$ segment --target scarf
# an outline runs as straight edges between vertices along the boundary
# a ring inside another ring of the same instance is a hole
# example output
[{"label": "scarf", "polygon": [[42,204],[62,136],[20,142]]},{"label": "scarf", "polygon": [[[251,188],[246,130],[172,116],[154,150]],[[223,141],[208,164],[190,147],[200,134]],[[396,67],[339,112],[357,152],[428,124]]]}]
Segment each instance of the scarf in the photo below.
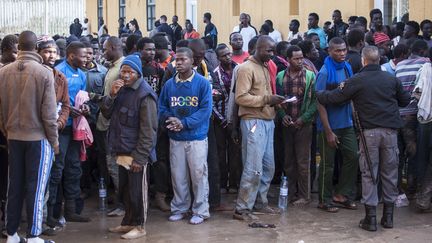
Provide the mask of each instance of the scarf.
[{"label": "scarf", "polygon": [[335,84],[337,85],[339,83],[337,79],[336,72],[338,70],[345,69],[345,71],[348,75],[348,77],[351,77],[353,74],[352,69],[349,63],[344,61],[339,63],[335,61],[329,56],[325,58],[324,65],[327,70],[328,74],[327,79],[327,83],[330,84]]}]

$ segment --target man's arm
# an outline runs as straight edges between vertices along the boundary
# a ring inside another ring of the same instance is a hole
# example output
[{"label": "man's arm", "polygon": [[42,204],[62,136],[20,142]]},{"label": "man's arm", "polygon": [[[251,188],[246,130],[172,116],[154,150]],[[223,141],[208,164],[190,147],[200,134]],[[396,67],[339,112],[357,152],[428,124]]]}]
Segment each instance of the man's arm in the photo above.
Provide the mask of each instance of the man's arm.
[{"label": "man's arm", "polygon": [[396,78],[397,83],[396,86],[396,95],[399,107],[405,107],[410,103],[411,97],[408,91],[404,90],[400,80]]},{"label": "man's arm", "polygon": [[342,86],[333,90],[329,91],[328,90],[322,91],[317,92],[317,97],[319,102],[324,105],[329,104],[342,104],[347,102],[353,98],[355,94],[359,91],[361,83],[361,80],[353,81],[352,79],[348,79]]},{"label": "man's arm", "polygon": [[261,96],[249,94],[253,81],[253,76],[251,70],[242,66],[238,71],[238,76],[236,84],[235,99],[236,103],[240,106],[249,107],[256,107],[254,108],[264,107],[268,102],[270,98],[268,95]]},{"label": "man's arm", "polygon": [[147,96],[142,100],[140,110],[140,117],[139,115],[140,122],[140,126],[137,146],[134,151],[132,151],[131,155],[138,164],[144,165],[148,162],[150,154],[155,145],[157,129],[158,128],[157,109],[156,100],[151,96]]},{"label": "man's arm", "polygon": [[311,95],[310,100],[311,98],[310,104],[308,108],[300,117],[303,122],[306,123],[312,122],[315,117],[315,115],[317,111],[317,105],[316,94],[315,87],[316,89],[315,80],[315,74],[312,73],[310,83],[310,87]]},{"label": "man's arm", "polygon": [[180,120],[185,130],[186,129],[190,129],[190,130],[194,129],[198,127],[203,123],[208,122],[209,119],[211,115],[212,109],[212,96],[211,92],[210,83],[208,82],[203,82],[200,89],[199,99],[198,102],[199,109],[189,116],[184,118]]},{"label": "man's arm", "polygon": [[57,116],[56,111],[57,113],[56,97],[54,85],[54,75],[47,70],[47,74],[44,81],[44,91],[42,99],[41,112],[41,117],[47,139],[53,147],[57,147],[59,143],[58,140]]}]

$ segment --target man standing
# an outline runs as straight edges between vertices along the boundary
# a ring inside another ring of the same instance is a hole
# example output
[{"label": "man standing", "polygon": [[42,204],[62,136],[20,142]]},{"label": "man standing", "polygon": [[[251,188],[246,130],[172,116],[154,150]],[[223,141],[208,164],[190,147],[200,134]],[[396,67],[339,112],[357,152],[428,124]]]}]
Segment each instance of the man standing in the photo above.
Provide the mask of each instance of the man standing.
[{"label": "man standing", "polygon": [[0,130],[7,137],[9,156],[9,177],[7,199],[6,228],[8,236],[7,243],[26,242],[17,233],[21,220],[21,210],[23,206],[24,199],[26,200],[27,222],[27,242],[45,242],[38,237],[42,232],[43,201],[53,159],[53,149],[58,154],[58,139],[56,105],[56,96],[54,86],[54,79],[51,71],[42,65],[42,59],[36,52],[36,45],[37,39],[35,34],[29,31],[25,31],[20,34],[17,61],[4,67],[0,71]]},{"label": "man standing", "polygon": [[269,36],[272,37],[272,38],[276,43],[280,43],[278,42],[282,41],[282,36],[280,32],[278,30],[274,29],[273,22],[270,20],[265,20],[265,22],[264,23],[268,25],[270,28]]},{"label": "man standing", "polygon": [[[120,78],[112,84],[111,92],[103,98],[103,103],[101,110],[104,116],[111,119],[108,136],[109,145],[111,154],[116,157],[119,168],[119,190],[123,191],[123,195],[126,213],[119,227],[109,228],[110,232],[119,233],[124,233],[120,238],[127,239],[134,239],[142,237],[146,235],[145,224],[147,217],[147,191],[148,187],[147,182],[147,164],[155,161],[155,153],[154,149],[156,140],[156,132],[158,124],[157,115],[156,95],[149,85],[142,77],[142,65],[138,55],[131,55],[126,57],[121,65]],[[119,162],[125,160],[129,161],[126,165]]]},{"label": "man standing", "polygon": [[87,58],[85,45],[80,42],[71,42],[66,49],[66,59],[54,68],[63,73],[67,79],[70,103],[70,117],[67,122],[65,127],[59,135],[60,148],[60,152],[56,157],[55,162],[51,170],[50,185],[50,194],[49,205],[54,206],[57,200],[57,191],[59,186],[63,184],[63,192],[65,200],[65,217],[67,221],[74,222],[89,222],[90,219],[77,214],[76,205],[76,200],[80,198],[81,190],[80,185],[80,181],[82,173],[80,158],[81,143],[73,139],[72,118],[74,118],[88,113],[87,109],[79,109],[74,108],[76,94],[81,90],[86,91],[86,78],[84,72],[80,69],[84,67]]},{"label": "man standing", "polygon": [[296,19],[292,19],[289,25],[289,33],[287,39],[288,42],[291,42],[293,40],[301,40],[302,38],[302,37],[299,33],[300,22]]},{"label": "man standing", "polygon": [[[107,151],[108,145],[107,136],[107,132],[110,122],[102,113],[100,113],[96,124],[96,144],[100,144],[99,148],[100,148],[98,159],[99,167],[104,168],[101,173],[107,183],[111,177],[113,182],[115,191],[117,198],[117,205],[112,211],[108,213],[108,216],[123,216],[125,212],[120,202],[121,201],[118,194],[119,190],[119,169],[113,157]],[[107,62],[111,64],[105,76],[104,91],[104,95],[108,95],[110,93],[113,82],[119,78],[120,74],[120,67],[124,59],[121,40],[117,37],[112,36],[105,42],[103,47],[104,51],[104,56]]]},{"label": "man standing", "polygon": [[81,26],[80,22],[78,18],[75,18],[73,23],[71,24],[69,29],[70,33],[70,35],[73,35],[79,38],[80,38],[83,31],[82,28],[82,24]]},{"label": "man standing", "polygon": [[256,52],[248,61],[239,66],[235,94],[235,98],[236,102],[239,106],[239,115],[241,119],[242,147],[243,173],[241,177],[239,192],[237,200],[236,207],[233,217],[240,220],[253,220],[258,218],[252,214],[252,210],[256,210],[264,213],[276,213],[276,211],[268,206],[267,194],[273,177],[275,168],[274,161],[273,140],[275,111],[273,106],[279,104],[284,100],[284,96],[273,95],[272,91],[271,78],[267,65],[273,54],[275,47],[275,42],[268,36],[260,36],[256,44]]},{"label": "man standing", "polygon": [[[347,197],[352,193],[356,179],[358,165],[357,148],[357,141],[353,127],[351,106],[348,102],[342,105],[333,105],[329,104],[325,105],[318,104],[318,108],[319,118],[317,122],[318,140],[321,156],[321,161],[319,169],[319,203],[318,208],[328,212],[337,212],[339,208],[334,205],[333,202],[341,205],[342,207],[350,209],[356,209],[357,205]],[[347,49],[344,40],[338,37],[334,37],[329,44],[329,55],[326,59],[324,64],[317,76],[316,91],[328,90],[332,90],[338,87],[343,81],[352,76],[352,70],[349,64],[345,60]],[[335,164],[336,149],[340,149],[343,157],[343,164],[341,170],[338,184],[333,192],[333,175]]]},{"label": "man standing", "polygon": [[[49,37],[43,36],[38,39],[37,47],[38,53],[43,59],[43,64],[51,68],[54,76],[57,110],[58,114],[57,123],[58,130],[61,131],[66,125],[69,116],[70,108],[70,102],[69,97],[67,80],[63,73],[54,68],[54,66],[57,56],[57,46],[54,40]],[[54,217],[54,206],[49,204],[48,203],[47,212],[47,218],[46,225],[50,227],[55,234],[56,226],[61,226],[58,222]]]},{"label": "man standing", "polygon": [[365,45],[364,39],[365,35],[364,32],[358,29],[354,29],[348,32],[347,36],[348,50],[346,58],[347,62],[350,63],[351,66],[354,74],[358,73],[361,69],[362,68],[361,55],[360,53],[362,49]]},{"label": "man standing", "polygon": [[207,134],[212,106],[212,101],[210,84],[208,80],[193,70],[193,54],[191,50],[187,48],[179,48],[177,51],[176,66],[177,74],[172,78],[167,81],[162,90],[159,100],[159,120],[168,131],[170,139],[170,155],[171,169],[174,197],[171,203],[171,210],[172,214],[169,218],[170,221],[178,221],[184,218],[191,207],[190,180],[192,181],[192,189],[194,196],[192,207],[193,216],[190,220],[190,224],[201,224],[206,219],[210,217],[208,199],[208,195],[207,146]]},{"label": "man standing", "polygon": [[255,28],[251,26],[250,27],[248,16],[246,13],[241,13],[240,16],[240,24],[234,27],[232,32],[237,32],[241,34],[243,38],[243,48],[242,46],[243,51],[248,51],[248,44],[251,39],[258,34]]},{"label": "man standing", "polygon": [[240,64],[244,62],[249,56],[249,54],[248,52],[243,50],[243,37],[240,33],[236,32],[232,32],[230,36],[230,40],[229,44],[231,45],[232,51],[232,59],[235,63]]},{"label": "man standing", "polygon": [[18,37],[15,35],[6,35],[1,42],[0,51],[1,51],[0,66],[1,67],[9,63],[11,63],[15,61],[17,57],[18,47]]},{"label": "man standing", "polygon": [[176,45],[177,41],[178,41],[182,39],[182,28],[178,23],[178,16],[176,15],[175,14],[172,18],[172,24],[170,24],[170,26],[173,32],[172,47],[173,51],[174,50],[176,49]]},{"label": "man standing", "polygon": [[151,38],[145,37],[138,41],[137,46],[137,51],[141,54],[142,70],[142,77],[150,86],[157,95],[159,95],[162,87],[162,79],[164,74],[164,70],[159,63],[154,60],[156,51],[155,47],[155,43]]},{"label": "man standing", "polygon": [[84,18],[84,20],[82,26],[82,35],[85,36],[91,35],[92,31],[91,33],[91,26],[89,22],[88,18]]},{"label": "man standing", "polygon": [[362,52],[362,61],[364,67],[359,74],[349,79],[337,88],[331,91],[327,90],[317,94],[320,104],[345,104],[352,99],[354,106],[357,110],[360,128],[364,132],[359,136],[364,136],[365,144],[361,142],[360,151],[360,167],[362,178],[362,201],[365,205],[366,215],[359,225],[363,230],[377,231],[376,208],[379,202],[377,181],[372,181],[380,176],[382,199],[384,206],[381,224],[384,228],[393,228],[393,214],[394,204],[398,195],[397,183],[398,179],[398,157],[396,152],[398,149],[397,130],[403,126],[403,122],[400,116],[398,107],[405,107],[410,101],[410,94],[404,90],[400,81],[389,73],[382,71],[379,65],[380,56],[378,48],[373,46],[366,46]]},{"label": "man standing", "polygon": [[164,32],[168,37],[169,41],[171,41],[172,43],[174,36],[173,38],[174,34],[172,29],[167,23],[167,17],[166,15],[162,15],[159,20],[160,20],[160,26],[157,27],[158,32]]},{"label": "man standing", "polygon": [[215,75],[218,79],[213,82],[213,88],[216,93],[213,97],[214,101],[213,116],[214,114],[214,129],[217,145],[219,161],[220,176],[221,186],[221,190],[225,190],[233,193],[237,192],[240,179],[240,168],[241,164],[240,157],[241,149],[239,145],[235,143],[231,136],[231,132],[230,127],[228,127],[227,117],[226,117],[228,105],[233,70],[237,65],[231,58],[232,54],[227,45],[221,43],[216,49],[216,53],[220,62],[214,71]]},{"label": "man standing", "polygon": [[340,10],[334,10],[333,13],[332,17],[333,21],[333,26],[329,31],[328,40],[330,40],[334,37],[339,37],[344,39],[346,34],[346,32],[349,26],[348,24],[344,23],[342,19],[342,15]]},{"label": "man standing", "polygon": [[282,130],[284,141],[285,154],[284,173],[288,178],[289,194],[289,201],[298,207],[310,203],[310,151],[312,140],[312,123],[315,117],[316,110],[315,85],[315,74],[311,71],[305,69],[303,65],[303,55],[302,51],[299,47],[294,45],[289,47],[287,51],[288,68],[278,74],[276,83],[277,87],[277,94],[283,96],[291,98],[296,96],[297,102],[281,104],[278,110],[278,114],[282,120],[283,125]]},{"label": "man standing", "polygon": [[321,49],[325,49],[327,46],[327,42],[326,35],[323,29],[318,26],[319,21],[319,17],[317,13],[310,13],[308,17],[308,29],[307,34],[315,33],[318,35],[320,42],[320,47]]},{"label": "man standing", "polygon": [[208,36],[212,39],[213,43],[213,45],[208,48],[215,49],[216,49],[218,40],[217,38],[218,32],[216,27],[211,21],[211,17],[212,19],[211,13],[208,12],[204,14],[203,21],[206,25],[204,35],[204,37]]}]

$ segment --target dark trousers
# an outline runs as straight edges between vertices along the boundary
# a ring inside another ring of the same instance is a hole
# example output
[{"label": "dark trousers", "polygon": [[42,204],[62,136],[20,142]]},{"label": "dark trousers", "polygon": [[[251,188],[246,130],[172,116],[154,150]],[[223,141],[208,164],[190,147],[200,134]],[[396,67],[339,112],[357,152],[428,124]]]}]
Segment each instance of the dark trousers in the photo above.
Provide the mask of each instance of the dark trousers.
[{"label": "dark trousers", "polygon": [[283,129],[282,120],[278,118],[277,117],[274,121],[275,125],[274,134],[274,154],[275,168],[275,172],[274,177],[272,183],[280,183],[280,179],[283,173],[283,167],[285,158],[284,145],[283,141],[284,141],[282,130]]},{"label": "dark trousers", "polygon": [[422,124],[419,123],[418,130],[417,139],[418,137],[417,144],[417,158],[416,173],[418,185],[419,184],[423,183],[422,182],[428,167],[432,144],[432,123]]},{"label": "dark trousers", "polygon": [[51,171],[49,190],[49,205],[54,206],[57,200],[57,194],[58,188],[62,181],[63,176],[63,195],[66,200],[77,200],[80,196],[81,191],[80,186],[80,180],[82,173],[80,158],[79,158],[81,143],[73,140],[72,135],[72,127],[68,126],[59,134],[59,147],[60,153],[55,158]]},{"label": "dark trousers", "polygon": [[299,198],[310,200],[310,149],[312,137],[312,129],[311,125],[306,125],[299,129],[292,126],[288,127],[283,127],[282,132],[283,132],[285,153],[284,174],[288,176],[289,196],[290,200],[296,198],[296,193]]},{"label": "dark trousers", "polygon": [[213,123],[213,119],[210,119],[209,129],[208,134],[208,155],[207,159],[208,167],[209,194],[209,203],[210,207],[216,207],[220,205],[221,198],[220,189],[220,177],[219,164],[219,160],[217,152],[217,143]]},{"label": "dark trousers", "polygon": [[[350,128],[338,129],[333,131],[341,142],[338,145],[343,157],[343,162],[340,173],[338,183],[335,189],[335,194],[340,194],[349,197],[352,193],[354,189],[358,167],[358,146],[354,130],[351,126]],[[336,148],[330,147],[327,142],[325,132],[320,132],[318,136],[318,142],[320,150],[321,160],[319,171],[319,203],[332,203],[333,187],[333,177],[335,165]]]},{"label": "dark trousers", "polygon": [[152,166],[155,190],[160,193],[167,194],[170,188],[170,172],[169,149],[169,138],[167,133],[165,129],[159,127],[157,134],[157,142],[156,147],[157,159],[157,163],[154,163]]},{"label": "dark trousers", "polygon": [[31,238],[40,235],[42,232],[43,206],[46,186],[48,181],[53,158],[53,151],[51,146],[48,141],[46,139],[39,141],[24,141],[8,140],[9,158],[9,184],[8,188],[6,210],[6,227],[8,235],[14,235],[18,230],[21,219],[21,212],[24,200],[26,200],[26,208],[28,228],[27,229],[27,237]]},{"label": "dark trousers", "polygon": [[417,131],[418,123],[417,118],[414,114],[410,116],[402,116],[404,124],[403,128],[399,129],[398,137],[399,157],[399,165],[398,172],[399,176],[398,185],[399,193],[402,193],[402,187],[401,189],[403,170],[405,170],[408,177],[408,189],[412,193],[414,193],[415,187],[414,180],[416,172],[416,161],[417,139]]},{"label": "dark trousers", "polygon": [[311,147],[310,168],[310,180],[311,189],[312,191],[313,187],[314,180],[316,176],[316,170],[317,166],[316,162],[317,144],[317,129],[316,124],[313,124],[312,127],[312,136]]},{"label": "dark trousers", "polygon": [[4,134],[0,133],[0,184],[0,207],[2,215],[1,216],[1,220],[4,221],[5,213],[5,207],[7,191],[8,177],[8,158],[7,143],[6,138],[2,135]]},{"label": "dark trousers", "polygon": [[108,171],[107,161],[106,157],[107,147],[106,141],[107,133],[106,131],[100,131],[96,129],[95,130],[95,144],[97,147],[97,165],[100,177],[104,178],[105,183],[108,185],[111,183],[110,177]]},{"label": "dark trousers", "polygon": [[237,189],[239,185],[240,181],[241,171],[241,148],[240,144],[235,144],[228,129],[221,126],[219,122],[215,120],[214,125],[214,131],[216,139],[218,156],[219,160],[220,178],[221,188],[233,188]]},{"label": "dark trousers", "polygon": [[123,166],[119,166],[119,194],[123,196],[123,200],[125,209],[125,215],[121,223],[122,226],[142,226],[145,224],[147,216],[147,204],[148,202],[147,197],[148,193],[147,192],[148,188],[147,183],[147,174],[146,170],[147,166],[146,164],[141,172],[135,173],[125,169]]}]

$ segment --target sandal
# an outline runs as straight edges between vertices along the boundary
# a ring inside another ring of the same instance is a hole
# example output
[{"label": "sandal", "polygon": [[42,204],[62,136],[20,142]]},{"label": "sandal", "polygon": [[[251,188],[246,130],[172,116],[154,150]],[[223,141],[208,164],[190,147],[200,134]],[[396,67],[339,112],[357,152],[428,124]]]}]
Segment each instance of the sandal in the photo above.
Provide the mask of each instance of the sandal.
[{"label": "sandal", "polygon": [[300,206],[298,207],[304,206],[310,203],[310,200],[309,200],[303,198],[299,199],[291,203],[295,206]]},{"label": "sandal", "polygon": [[333,213],[337,213],[339,210],[340,209],[336,206],[330,203],[324,204],[326,203],[319,203],[317,207],[322,210],[328,212]]},{"label": "sandal", "polygon": [[342,206],[343,208],[353,210],[357,210],[357,206],[355,202],[347,198],[345,201],[339,201],[333,200],[333,202]]}]

